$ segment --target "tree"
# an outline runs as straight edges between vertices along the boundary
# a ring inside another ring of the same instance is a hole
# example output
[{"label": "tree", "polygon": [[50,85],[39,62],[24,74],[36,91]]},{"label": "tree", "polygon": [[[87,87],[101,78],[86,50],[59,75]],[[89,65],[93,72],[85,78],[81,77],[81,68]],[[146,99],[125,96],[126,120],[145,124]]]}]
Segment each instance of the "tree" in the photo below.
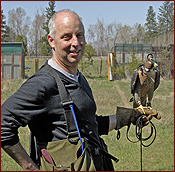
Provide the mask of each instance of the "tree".
[{"label": "tree", "polygon": [[97,34],[97,41],[98,47],[100,51],[101,61],[100,65],[100,69],[99,76],[101,76],[102,72],[102,61],[103,63],[102,59],[105,41],[104,35],[105,31],[105,29],[104,22],[99,20],[98,18],[97,20],[96,30]]},{"label": "tree", "polygon": [[51,48],[48,42],[47,35],[48,37],[49,31],[48,24],[50,19],[55,12],[55,1],[49,1],[49,7],[46,8],[46,21],[43,27],[43,28],[46,32],[46,35],[42,37],[40,41],[41,47],[41,55],[43,55],[47,56],[51,55]]},{"label": "tree", "polygon": [[94,48],[95,46],[96,36],[95,29],[95,25],[91,24],[90,24],[88,29],[86,38],[87,38],[89,44],[91,44]]},{"label": "tree", "polygon": [[149,8],[147,12],[147,16],[145,25],[146,27],[147,35],[150,37],[156,33],[157,31],[157,27],[156,16],[156,12],[155,14],[154,10],[152,6],[149,6]]},{"label": "tree", "polygon": [[115,42],[117,37],[116,24],[115,22],[112,23],[106,26],[105,33],[105,38],[106,46],[106,50],[107,52],[111,52],[114,47]]},{"label": "tree", "polygon": [[85,58],[89,60],[90,62],[91,60],[91,64],[93,62],[92,57],[93,56],[95,55],[95,49],[90,45],[92,44],[87,44],[86,42],[86,47],[85,52],[83,56],[83,58]]},{"label": "tree", "polygon": [[131,35],[132,39],[131,37],[132,40],[131,43],[138,44],[142,44],[144,42],[145,34],[145,27],[140,24],[136,23],[133,28],[132,31],[133,29],[133,31]]},{"label": "tree", "polygon": [[159,32],[162,33],[168,33],[170,30],[171,32],[174,31],[174,2],[172,1],[165,1],[161,7],[160,5],[158,16],[158,20]]},{"label": "tree", "polygon": [[3,15],[2,5],[1,8],[1,42],[7,42],[5,41],[7,37],[7,30],[6,19],[5,21],[6,18],[4,14]]},{"label": "tree", "polygon": [[15,43],[16,42],[22,42],[23,44],[25,55],[27,55],[27,38],[23,36],[19,35],[16,37]]},{"label": "tree", "polygon": [[172,39],[172,37],[174,38],[174,2],[170,1],[165,1],[161,7],[160,5],[158,16],[158,22],[159,36],[161,39],[161,43],[167,44],[168,42],[168,45],[171,41],[172,42],[174,43],[174,39]]},{"label": "tree", "polygon": [[30,17],[26,16],[25,18],[26,14],[25,10],[20,7],[19,8],[13,9],[8,12],[8,25],[13,32],[14,33],[14,37],[12,41],[15,41],[16,37],[19,35],[26,37],[27,37],[27,36],[29,32]]},{"label": "tree", "polygon": [[44,13],[43,11],[41,15],[40,16],[38,9],[35,16],[35,17],[32,23],[32,27],[30,33],[30,42],[31,40],[30,47],[30,55],[40,56],[41,49],[40,45],[40,41],[41,39],[45,34],[45,32],[43,28],[43,23],[45,22],[45,18]]},{"label": "tree", "polygon": [[86,43],[85,47],[86,46],[84,55],[83,56],[79,64],[79,69],[83,72],[88,72],[84,70],[86,70],[86,68],[89,69],[89,65],[92,65],[93,67],[93,59],[92,58],[95,54],[95,49],[93,49],[93,47],[89,44]]},{"label": "tree", "polygon": [[97,54],[98,57],[99,55],[102,56],[104,52],[105,40],[105,29],[104,22],[99,20],[100,19],[97,19],[97,23],[93,25],[90,25],[88,29],[88,33],[87,37],[89,41],[88,43],[92,45],[96,50]]},{"label": "tree", "polygon": [[117,41],[121,43],[130,43],[132,36],[132,30],[131,26],[126,25],[122,26],[122,24],[118,24],[117,27],[117,31],[118,29],[117,34]]}]

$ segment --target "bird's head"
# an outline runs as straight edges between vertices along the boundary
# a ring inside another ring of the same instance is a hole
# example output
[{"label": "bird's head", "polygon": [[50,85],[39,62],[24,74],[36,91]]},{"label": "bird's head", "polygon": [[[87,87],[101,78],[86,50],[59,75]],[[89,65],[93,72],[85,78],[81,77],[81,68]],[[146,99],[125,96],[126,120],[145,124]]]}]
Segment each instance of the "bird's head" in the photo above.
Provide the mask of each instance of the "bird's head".
[{"label": "bird's head", "polygon": [[150,61],[146,61],[145,66],[145,68],[150,69],[152,68],[152,62]]}]

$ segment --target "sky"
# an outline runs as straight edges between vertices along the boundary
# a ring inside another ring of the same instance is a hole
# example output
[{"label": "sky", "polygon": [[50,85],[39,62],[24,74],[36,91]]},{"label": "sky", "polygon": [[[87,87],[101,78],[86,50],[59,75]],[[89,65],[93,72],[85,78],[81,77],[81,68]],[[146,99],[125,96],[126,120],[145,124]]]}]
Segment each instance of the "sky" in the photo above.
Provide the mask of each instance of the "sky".
[{"label": "sky", "polygon": [[[90,24],[96,24],[98,19],[106,24],[109,24],[115,21],[116,23],[120,23],[123,25],[135,26],[133,25],[137,23],[144,25],[146,21],[147,9],[148,11],[149,6],[153,6],[154,12],[156,12],[156,17],[159,12],[159,8],[163,3],[165,1],[56,1],[55,4],[56,6],[55,11],[57,11],[61,9],[69,9],[73,10],[79,14],[82,17],[86,32]],[[1,1],[1,4],[3,12],[6,18],[7,21],[8,17],[8,11],[19,7],[23,8],[26,12],[26,16],[29,16],[31,19],[32,22],[34,18],[37,10],[39,10],[40,15],[41,14],[41,10],[42,8],[45,12],[46,7],[48,7],[48,2],[50,1]]]}]

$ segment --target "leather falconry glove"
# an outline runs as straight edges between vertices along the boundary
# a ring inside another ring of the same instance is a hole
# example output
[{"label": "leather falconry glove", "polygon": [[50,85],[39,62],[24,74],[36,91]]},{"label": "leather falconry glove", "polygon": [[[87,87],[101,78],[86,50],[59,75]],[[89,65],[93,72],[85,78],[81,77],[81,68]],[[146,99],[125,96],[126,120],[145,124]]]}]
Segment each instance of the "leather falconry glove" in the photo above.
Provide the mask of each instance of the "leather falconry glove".
[{"label": "leather falconry glove", "polygon": [[[146,107],[142,107],[144,108],[142,109],[140,108],[131,108],[117,107],[116,118],[116,127],[115,129],[117,130],[123,127],[124,126],[128,126],[132,123],[134,125],[136,125],[136,122],[139,117],[142,116],[143,127],[144,126],[146,126],[152,118],[153,117],[155,117],[157,119],[161,119],[161,117],[157,112],[157,111],[151,108]],[[144,109],[144,113],[143,110]]]}]

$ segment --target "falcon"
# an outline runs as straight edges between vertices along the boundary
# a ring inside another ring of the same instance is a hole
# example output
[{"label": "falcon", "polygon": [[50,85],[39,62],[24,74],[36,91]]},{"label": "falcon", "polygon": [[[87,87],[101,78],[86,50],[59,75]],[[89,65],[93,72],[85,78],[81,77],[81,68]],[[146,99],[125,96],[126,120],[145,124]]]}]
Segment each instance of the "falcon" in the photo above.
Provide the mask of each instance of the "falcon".
[{"label": "falcon", "polygon": [[130,100],[131,103],[133,100],[133,108],[135,108],[140,107],[144,112],[143,107],[144,106],[151,107],[151,103],[153,96],[154,92],[158,87],[160,83],[160,71],[157,69],[158,65],[155,61],[148,59],[145,63],[145,64],[138,67],[138,69],[134,70],[131,80],[131,93],[133,96]]}]

